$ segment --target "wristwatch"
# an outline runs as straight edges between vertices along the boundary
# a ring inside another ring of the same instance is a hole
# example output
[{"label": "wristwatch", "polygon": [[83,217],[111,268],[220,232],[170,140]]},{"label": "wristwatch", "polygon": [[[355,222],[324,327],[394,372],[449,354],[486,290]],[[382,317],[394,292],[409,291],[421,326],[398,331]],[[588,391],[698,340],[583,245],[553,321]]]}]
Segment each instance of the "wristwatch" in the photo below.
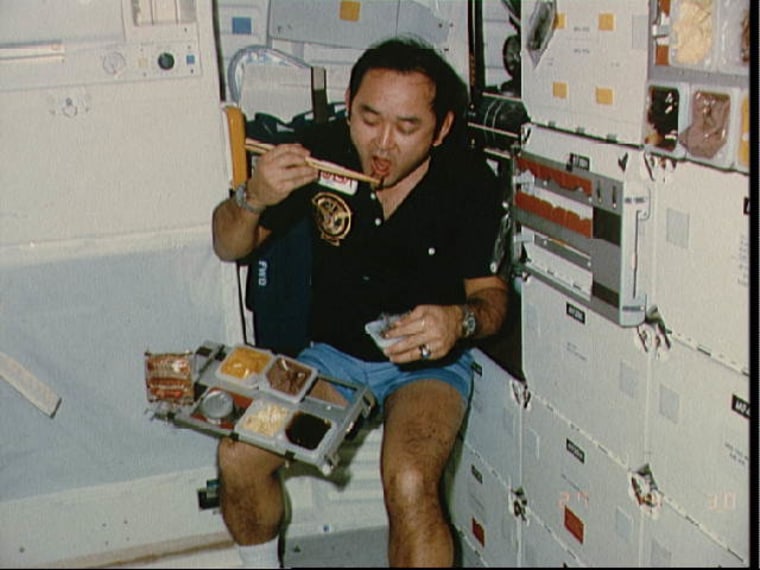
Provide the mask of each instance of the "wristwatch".
[{"label": "wristwatch", "polygon": [[462,338],[467,339],[472,337],[475,335],[477,328],[477,320],[474,311],[466,304],[462,305],[463,315],[461,326],[461,334]]},{"label": "wristwatch", "polygon": [[247,183],[245,182],[236,187],[234,194],[234,198],[237,205],[241,208],[255,214],[260,214],[268,207],[265,205],[257,207],[252,206],[247,200]]}]

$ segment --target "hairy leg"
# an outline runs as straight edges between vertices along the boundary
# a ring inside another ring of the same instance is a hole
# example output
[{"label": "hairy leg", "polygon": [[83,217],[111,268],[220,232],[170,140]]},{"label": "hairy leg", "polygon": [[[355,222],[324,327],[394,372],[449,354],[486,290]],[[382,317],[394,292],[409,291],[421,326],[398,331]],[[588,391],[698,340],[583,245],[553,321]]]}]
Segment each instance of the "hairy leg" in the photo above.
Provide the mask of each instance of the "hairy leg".
[{"label": "hairy leg", "polygon": [[441,502],[441,479],[466,409],[459,392],[445,382],[434,380],[421,380],[403,387],[389,397],[385,404],[386,410],[381,465],[386,507],[389,518],[389,542],[388,555],[391,566],[452,566],[454,551],[452,531]]},{"label": "hairy leg", "polygon": [[220,477],[220,505],[223,519],[235,542],[240,545],[260,544],[271,540],[279,533],[284,515],[284,496],[278,469],[284,464],[284,459],[267,451],[242,442],[236,442],[228,438],[220,440],[218,448],[218,466]]},{"label": "hairy leg", "polygon": [[[279,533],[284,517],[284,491],[278,470],[286,463],[282,457],[260,448],[241,442],[236,442],[228,438],[220,440],[218,448],[218,468],[221,482],[220,493],[220,503],[222,515],[226,525],[236,543],[244,546],[264,543],[272,539]],[[345,399],[329,383],[319,380],[315,384],[310,394],[327,401],[345,405]]]}]

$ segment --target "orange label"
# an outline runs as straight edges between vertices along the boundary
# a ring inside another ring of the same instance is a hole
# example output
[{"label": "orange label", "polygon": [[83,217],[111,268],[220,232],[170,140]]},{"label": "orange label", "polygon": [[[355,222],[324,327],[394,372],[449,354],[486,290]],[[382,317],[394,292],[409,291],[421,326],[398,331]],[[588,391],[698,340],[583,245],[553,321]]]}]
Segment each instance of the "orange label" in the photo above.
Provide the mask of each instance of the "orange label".
[{"label": "orange label", "polygon": [[482,546],[485,546],[485,529],[476,519],[472,518],[471,521],[471,530],[473,535],[478,541]]},{"label": "orange label", "polygon": [[355,22],[359,20],[360,15],[361,3],[357,1],[345,0],[340,2],[339,17],[342,20]]},{"label": "orange label", "polygon": [[584,524],[582,520],[566,506],[564,512],[564,525],[567,530],[582,544],[584,540]]},{"label": "orange label", "polygon": [[615,13],[601,13],[598,17],[598,29],[601,31],[615,31]]}]

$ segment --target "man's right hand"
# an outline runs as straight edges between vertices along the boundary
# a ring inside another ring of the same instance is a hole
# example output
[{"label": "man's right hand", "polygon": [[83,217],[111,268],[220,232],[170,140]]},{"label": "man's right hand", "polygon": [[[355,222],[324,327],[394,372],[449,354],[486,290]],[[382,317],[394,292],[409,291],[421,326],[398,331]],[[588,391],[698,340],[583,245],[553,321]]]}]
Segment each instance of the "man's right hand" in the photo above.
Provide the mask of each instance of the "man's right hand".
[{"label": "man's right hand", "polygon": [[294,190],[314,181],[318,178],[318,170],[307,164],[306,159],[311,153],[300,144],[282,144],[276,146],[262,155],[257,160],[255,169],[248,181],[247,193],[251,201],[260,206],[269,206],[277,204],[283,200]]},{"label": "man's right hand", "polygon": [[[252,175],[247,181],[246,200],[253,207],[260,211],[262,207],[275,205],[283,200],[296,189],[316,180],[318,176],[318,170],[308,165],[305,160],[310,154],[308,150],[299,144],[283,144],[274,147],[259,157]],[[258,225],[259,215],[238,206],[234,198],[229,198],[220,203],[213,212],[212,221],[213,247],[218,257],[225,261],[234,261],[248,254],[264,241],[269,233],[264,227]]]}]

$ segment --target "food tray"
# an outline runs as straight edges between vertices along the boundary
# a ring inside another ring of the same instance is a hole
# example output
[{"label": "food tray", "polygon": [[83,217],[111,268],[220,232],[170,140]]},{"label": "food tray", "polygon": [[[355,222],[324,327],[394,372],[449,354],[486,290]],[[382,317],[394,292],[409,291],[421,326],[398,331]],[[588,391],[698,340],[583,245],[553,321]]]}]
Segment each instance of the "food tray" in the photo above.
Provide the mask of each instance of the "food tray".
[{"label": "food tray", "polygon": [[[375,404],[374,395],[367,387],[348,380],[334,378],[319,374],[317,370],[287,356],[271,353],[272,359],[267,368],[284,364],[303,373],[292,388],[289,384],[286,389],[267,380],[266,369],[260,374],[257,382],[245,384],[237,380],[233,381],[218,371],[231,352],[240,346],[230,348],[207,340],[195,353],[194,403],[186,406],[173,406],[163,418],[182,426],[220,437],[228,437],[269,450],[291,460],[301,461],[315,466],[325,474],[329,474],[337,464],[339,447],[361,417],[367,417]],[[324,384],[330,385],[342,394],[343,402],[330,401],[321,395]]]}]

